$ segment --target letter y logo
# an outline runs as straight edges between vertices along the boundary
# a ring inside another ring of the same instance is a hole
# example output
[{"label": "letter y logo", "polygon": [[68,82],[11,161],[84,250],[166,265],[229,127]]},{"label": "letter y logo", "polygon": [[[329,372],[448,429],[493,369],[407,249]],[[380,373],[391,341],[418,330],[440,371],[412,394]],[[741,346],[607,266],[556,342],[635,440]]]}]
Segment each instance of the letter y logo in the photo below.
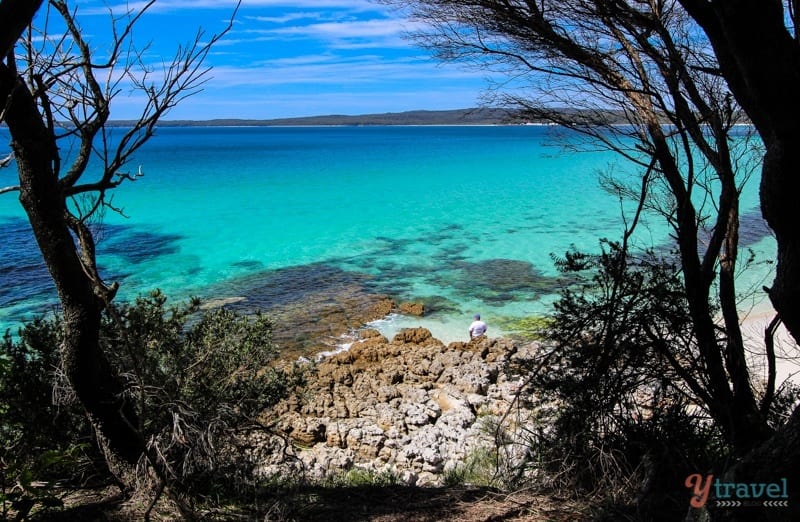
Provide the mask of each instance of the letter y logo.
[{"label": "letter y logo", "polygon": [[707,475],[704,483],[703,478],[700,474],[696,473],[688,476],[685,481],[685,486],[692,489],[693,495],[690,501],[690,505],[695,508],[701,508],[706,504],[710,491],[713,475]]}]

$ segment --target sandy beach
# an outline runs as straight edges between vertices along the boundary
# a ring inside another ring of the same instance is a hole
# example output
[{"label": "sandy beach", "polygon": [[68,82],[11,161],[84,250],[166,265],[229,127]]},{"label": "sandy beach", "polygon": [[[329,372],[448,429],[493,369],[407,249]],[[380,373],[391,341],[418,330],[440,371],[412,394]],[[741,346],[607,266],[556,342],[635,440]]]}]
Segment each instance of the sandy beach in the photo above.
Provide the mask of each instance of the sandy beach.
[{"label": "sandy beach", "polygon": [[[769,305],[763,304],[742,319],[742,331],[751,360],[751,370],[754,376],[759,375],[766,380],[767,372],[765,360],[765,331],[776,314]],[[800,351],[797,344],[782,323],[775,332],[776,376],[776,387],[788,379],[800,386]]]}]

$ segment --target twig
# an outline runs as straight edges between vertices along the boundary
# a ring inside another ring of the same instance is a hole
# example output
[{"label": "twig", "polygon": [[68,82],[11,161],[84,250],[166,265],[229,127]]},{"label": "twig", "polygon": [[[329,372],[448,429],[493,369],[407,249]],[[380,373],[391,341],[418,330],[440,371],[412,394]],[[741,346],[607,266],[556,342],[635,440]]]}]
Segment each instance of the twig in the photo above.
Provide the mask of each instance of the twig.
[{"label": "twig", "polygon": [[0,168],[2,168],[6,167],[13,161],[14,157],[13,151],[12,153],[7,154],[9,155],[4,158],[0,159]]},{"label": "twig", "polygon": [[774,397],[776,377],[776,360],[774,342],[774,336],[782,321],[780,315],[776,315],[765,329],[764,336],[768,367],[768,372],[766,390],[761,402],[760,409],[762,416],[768,412]]}]

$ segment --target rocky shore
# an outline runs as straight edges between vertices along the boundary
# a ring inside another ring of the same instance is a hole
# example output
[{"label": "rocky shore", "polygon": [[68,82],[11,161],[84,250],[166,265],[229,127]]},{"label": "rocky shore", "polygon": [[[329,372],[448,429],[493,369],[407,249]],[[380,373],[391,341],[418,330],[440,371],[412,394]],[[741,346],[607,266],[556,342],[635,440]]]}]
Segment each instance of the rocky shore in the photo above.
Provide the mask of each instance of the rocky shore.
[{"label": "rocky shore", "polygon": [[[531,356],[536,348],[534,343],[522,344],[506,339],[479,338],[468,343],[454,342],[446,346],[423,328],[402,330],[390,341],[374,330],[362,330],[349,350],[309,364],[308,383],[264,415],[264,420],[274,423],[275,435],[265,435],[255,444],[252,457],[260,463],[260,472],[266,476],[302,476],[314,480],[340,475],[354,469],[377,474],[387,473],[408,485],[437,485],[443,483],[445,476],[476,456],[499,450],[513,459],[522,449],[515,445],[513,433],[518,427],[529,423],[532,413],[514,402],[522,379],[511,371],[514,363]],[[498,446],[494,443],[499,432],[505,442]],[[513,415],[509,415],[509,407],[513,404]]]}]

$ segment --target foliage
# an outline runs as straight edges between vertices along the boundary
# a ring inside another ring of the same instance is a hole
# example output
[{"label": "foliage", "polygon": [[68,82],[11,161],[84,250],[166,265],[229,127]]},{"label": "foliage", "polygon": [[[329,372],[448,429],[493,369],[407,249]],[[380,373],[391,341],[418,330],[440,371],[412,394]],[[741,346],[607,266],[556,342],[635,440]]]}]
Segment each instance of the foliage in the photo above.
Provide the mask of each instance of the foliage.
[{"label": "foliage", "polygon": [[72,444],[85,442],[88,428],[79,408],[72,404],[53,403],[53,385],[59,373],[59,346],[61,335],[59,318],[46,319],[41,317],[35,319],[20,329],[17,341],[7,331],[3,339],[0,357],[0,410],[3,420],[0,426],[0,440],[4,460],[8,462],[10,456],[15,455],[18,463],[32,464],[43,451],[67,451]]},{"label": "foliage", "polygon": [[[177,479],[189,493],[225,495],[239,492],[250,480],[253,463],[247,458],[248,436],[255,430],[268,428],[259,417],[265,408],[280,399],[289,386],[299,383],[300,373],[282,371],[272,366],[276,354],[271,335],[272,323],[262,314],[246,316],[223,309],[202,311],[198,301],[168,307],[166,297],[157,291],[130,304],[115,307],[105,318],[101,330],[101,342],[117,372],[123,377],[127,391],[138,404],[142,431],[148,442],[148,459]],[[91,431],[82,410],[68,386],[59,378],[59,350],[62,333],[60,316],[36,319],[21,329],[18,341],[6,334],[0,366],[0,407],[3,411],[2,436],[5,483],[19,482],[25,475],[40,481],[83,479],[102,458],[90,442]]]},{"label": "foliage", "polygon": [[46,483],[57,479],[84,482],[97,475],[98,471],[94,464],[100,456],[91,443],[91,432],[80,408],[75,404],[54,402],[54,385],[59,379],[61,324],[58,318],[47,319],[39,317],[22,327],[16,339],[7,331],[2,341],[0,356],[0,411],[2,418],[0,425],[0,479],[2,483],[0,499],[4,516],[10,508],[21,518],[37,506],[54,507],[60,503]]},{"label": "foliage", "polygon": [[563,290],[545,347],[535,359],[530,390],[558,405],[548,430],[530,431],[531,458],[545,470],[557,475],[570,487],[605,498],[606,508],[620,516],[636,517],[644,513],[663,513],[666,517],[679,516],[686,504],[677,485],[690,473],[711,468],[729,450],[705,408],[670,363],[670,358],[697,359],[685,299],[676,265],[650,251],[634,257],[623,250],[619,244],[605,242],[600,255],[571,252],[559,261],[560,268],[576,276],[577,285]]},{"label": "foliage", "polygon": [[390,470],[378,471],[356,467],[337,475],[327,476],[322,482],[322,486],[328,488],[353,488],[369,486],[370,487],[377,487],[394,486],[400,484],[400,478],[396,473]]},{"label": "foliage", "polygon": [[264,409],[278,401],[289,387],[299,383],[299,373],[288,373],[271,366],[277,352],[272,342],[272,322],[261,313],[245,316],[226,309],[202,311],[196,299],[188,304],[168,307],[163,293],[155,292],[114,310],[108,317],[102,342],[116,367],[127,370],[122,374],[128,391],[139,405],[142,432],[148,442],[150,460],[155,458],[189,490],[201,493],[239,487],[250,479],[253,464],[246,454],[249,433],[268,428],[259,418]]},{"label": "foliage", "polygon": [[51,483],[43,482],[42,478],[56,478],[60,476],[75,476],[76,470],[85,468],[89,459],[86,454],[93,448],[87,444],[72,444],[65,450],[57,449],[45,450],[37,454],[13,455],[13,461],[5,454],[0,462],[0,503],[3,520],[8,520],[12,511],[18,520],[26,519],[29,514],[36,510],[63,507],[64,503]]},{"label": "foliage", "polygon": [[489,487],[496,487],[503,477],[498,477],[498,454],[495,449],[477,448],[468,454],[463,462],[459,463],[454,466],[446,468],[443,473],[443,479],[444,485],[450,487],[467,485]]},{"label": "foliage", "polygon": [[[60,343],[62,369],[76,398],[86,410],[116,476],[131,492],[137,484],[128,482],[148,448],[134,404],[125,402],[128,398],[100,342],[102,318],[119,290],[119,282],[104,282],[97,264],[93,227],[107,210],[122,212],[112,202],[114,189],[143,175],[140,168],[135,174],[128,166],[135,154],[152,137],[157,123],[179,102],[201,91],[210,70],[202,64],[214,45],[232,28],[232,20],[219,34],[207,35],[201,30],[155,73],[146,52],[148,47],[134,44],[134,28],[156,0],[109,10],[107,47],[100,49],[98,40],[90,42],[80,23],[77,6],[66,0],[24,2],[0,0],[2,54],[0,58],[0,121],[8,127],[19,184],[0,188],[0,193],[18,192],[42,258],[53,280],[63,311],[64,334]],[[141,94],[139,116],[114,133],[108,126],[114,99],[124,92]],[[155,471],[163,482],[175,474],[170,470],[158,467]],[[161,460],[150,455],[150,463]],[[1,162],[9,164],[12,155]],[[41,6],[41,17],[34,17]]]}]

